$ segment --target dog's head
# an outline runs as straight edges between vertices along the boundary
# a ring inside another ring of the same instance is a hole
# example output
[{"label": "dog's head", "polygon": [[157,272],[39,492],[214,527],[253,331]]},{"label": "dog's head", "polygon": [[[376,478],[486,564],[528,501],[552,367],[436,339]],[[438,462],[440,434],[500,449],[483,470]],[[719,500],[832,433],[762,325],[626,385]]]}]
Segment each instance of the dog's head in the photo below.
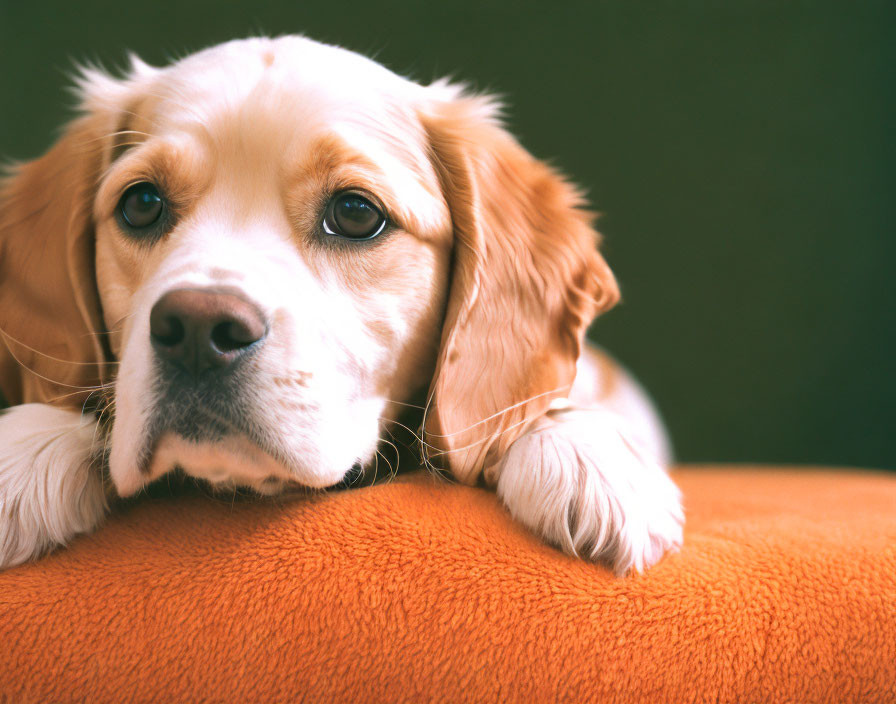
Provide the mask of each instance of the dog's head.
[{"label": "dog's head", "polygon": [[114,387],[108,460],[115,486],[126,495],[178,465],[191,475],[272,492],[290,481],[321,488],[339,482],[348,470],[371,461],[383,430],[408,404],[426,406],[421,422],[424,448],[465,482],[497,463],[510,443],[571,385],[584,330],[595,314],[613,305],[619,294],[575,190],[521,148],[500,126],[494,103],[442,82],[423,87],[353,53],[295,37],[230,42],[157,70],[136,60],[123,80],[87,70],[82,81],[84,113],[46,156],[14,171],[0,194],[0,331],[7,350],[0,354],[0,381],[7,400],[81,406],[97,389]]}]

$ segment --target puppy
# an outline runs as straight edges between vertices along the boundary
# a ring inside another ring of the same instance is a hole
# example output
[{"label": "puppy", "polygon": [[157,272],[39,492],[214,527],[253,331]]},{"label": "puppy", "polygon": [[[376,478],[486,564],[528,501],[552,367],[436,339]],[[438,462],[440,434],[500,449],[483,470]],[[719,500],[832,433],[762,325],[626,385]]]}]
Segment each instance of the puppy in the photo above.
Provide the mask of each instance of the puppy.
[{"label": "puppy", "polygon": [[492,485],[514,518],[569,554],[604,562],[619,574],[643,570],[682,542],[680,494],[663,469],[668,450],[661,424],[639,386],[604,354],[586,349],[583,334],[593,318],[615,304],[620,295],[577,191],[550,168],[533,158],[501,127],[498,104],[445,81],[419,86],[354,53],[299,37],[230,41],[158,70],[135,59],[121,80],[91,69],[79,75],[82,113],[45,157],[13,169],[0,191],[0,388],[10,407],[0,418],[0,568],[22,563],[99,525],[113,496],[129,496],[175,468],[219,487],[245,486],[267,495],[298,485],[325,489],[375,462],[378,445],[406,410],[416,411],[423,461],[448,470],[460,483]]}]

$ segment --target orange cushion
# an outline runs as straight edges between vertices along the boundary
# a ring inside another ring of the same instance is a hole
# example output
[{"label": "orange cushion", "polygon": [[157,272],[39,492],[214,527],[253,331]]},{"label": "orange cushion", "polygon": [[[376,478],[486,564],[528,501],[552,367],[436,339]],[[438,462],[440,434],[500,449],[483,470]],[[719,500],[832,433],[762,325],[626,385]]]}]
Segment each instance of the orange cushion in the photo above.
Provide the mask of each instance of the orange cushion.
[{"label": "orange cushion", "polygon": [[882,474],[731,468],[689,468],[675,473],[684,493],[688,518],[684,548],[641,577],[618,580],[601,568],[565,556],[539,543],[511,520],[489,491],[441,483],[419,473],[387,485],[283,502],[232,502],[198,495],[143,500],[114,516],[100,531],[39,562],[0,573],[0,699],[14,701],[404,701],[802,701],[896,701],[896,477]]}]

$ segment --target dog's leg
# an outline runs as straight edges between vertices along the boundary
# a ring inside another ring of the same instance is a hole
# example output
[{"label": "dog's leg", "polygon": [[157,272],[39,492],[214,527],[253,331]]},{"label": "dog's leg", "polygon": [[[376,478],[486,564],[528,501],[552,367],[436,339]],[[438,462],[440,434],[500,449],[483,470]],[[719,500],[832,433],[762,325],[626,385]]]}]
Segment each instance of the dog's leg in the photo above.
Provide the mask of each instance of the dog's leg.
[{"label": "dog's leg", "polygon": [[19,564],[39,556],[53,547],[64,544],[77,534],[92,531],[105,515],[107,506],[101,477],[95,466],[96,423],[91,417],[43,404],[26,404],[0,411],[0,569]]},{"label": "dog's leg", "polygon": [[[601,380],[582,369],[577,383],[591,384],[591,402],[584,404],[586,397],[574,388],[569,402],[561,401],[511,446],[497,472],[497,492],[516,519],[566,552],[606,563],[618,574],[644,570],[658,561],[664,553],[681,546],[683,517],[680,493],[663,468],[668,450],[664,434],[646,396],[624,371],[602,359],[605,371]],[[608,386],[608,373],[618,375],[612,387]]]}]

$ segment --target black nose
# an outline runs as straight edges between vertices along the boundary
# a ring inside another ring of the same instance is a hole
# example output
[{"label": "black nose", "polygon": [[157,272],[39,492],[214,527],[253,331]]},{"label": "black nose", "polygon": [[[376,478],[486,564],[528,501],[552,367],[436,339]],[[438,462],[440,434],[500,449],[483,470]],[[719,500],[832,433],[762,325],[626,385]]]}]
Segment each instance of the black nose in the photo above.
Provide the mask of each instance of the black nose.
[{"label": "black nose", "polygon": [[251,348],[257,347],[267,334],[267,323],[263,314],[255,305],[236,295],[209,289],[178,289],[165,294],[155,303],[150,314],[150,334],[152,344],[158,356],[172,362],[197,376],[208,369],[227,367]]}]

